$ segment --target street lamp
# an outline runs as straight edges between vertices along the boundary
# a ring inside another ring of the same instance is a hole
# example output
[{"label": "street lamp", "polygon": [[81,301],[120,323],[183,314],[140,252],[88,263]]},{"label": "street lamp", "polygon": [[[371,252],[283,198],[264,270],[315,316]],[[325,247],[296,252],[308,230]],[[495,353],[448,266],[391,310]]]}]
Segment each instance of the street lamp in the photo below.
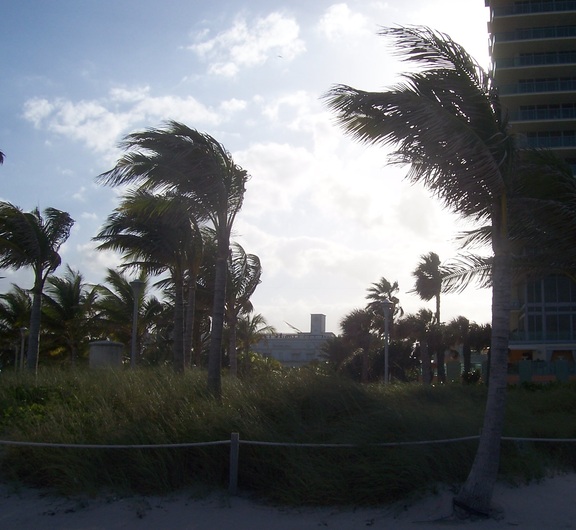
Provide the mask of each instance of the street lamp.
[{"label": "street lamp", "polygon": [[382,301],[383,310],[384,314],[385,332],[385,353],[384,382],[385,384],[389,383],[389,340],[390,332],[389,330],[392,313],[391,313],[394,308],[394,303],[387,298]]},{"label": "street lamp", "polygon": [[139,306],[140,297],[145,283],[144,281],[137,279],[130,282],[133,294],[133,318],[132,327],[131,346],[130,365],[131,369],[134,369],[136,365],[137,337],[137,330]]}]

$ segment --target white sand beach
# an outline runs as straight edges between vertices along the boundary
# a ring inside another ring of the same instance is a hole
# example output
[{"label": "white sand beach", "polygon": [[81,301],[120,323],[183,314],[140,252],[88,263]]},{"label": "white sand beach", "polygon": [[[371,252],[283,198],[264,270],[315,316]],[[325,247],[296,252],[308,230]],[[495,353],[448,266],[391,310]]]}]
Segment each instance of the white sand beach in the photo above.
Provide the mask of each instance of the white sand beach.
[{"label": "white sand beach", "polygon": [[271,506],[241,497],[214,494],[204,499],[195,498],[184,492],[162,497],[150,497],[136,496],[124,498],[104,497],[93,498],[81,497],[66,498],[31,489],[18,489],[4,484],[0,485],[0,529],[5,530],[224,530],[316,530],[323,528],[334,530],[354,530],[368,527],[382,529],[442,528],[465,525],[470,529],[494,529],[513,528],[542,530],[576,528],[576,473],[549,477],[542,481],[516,487],[504,484],[497,484],[493,500],[496,517],[485,520],[458,520],[451,515],[451,493],[446,491],[413,501],[372,508],[287,508]]}]

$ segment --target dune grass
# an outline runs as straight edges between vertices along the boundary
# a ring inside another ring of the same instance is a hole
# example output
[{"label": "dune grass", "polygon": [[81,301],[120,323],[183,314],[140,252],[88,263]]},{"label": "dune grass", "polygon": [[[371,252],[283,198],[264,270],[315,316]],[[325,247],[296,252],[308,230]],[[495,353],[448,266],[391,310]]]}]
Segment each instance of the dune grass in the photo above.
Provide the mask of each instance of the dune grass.
[{"label": "dune grass", "polygon": [[[242,444],[240,448],[239,489],[274,501],[291,504],[370,504],[391,502],[415,492],[432,488],[438,484],[458,484],[465,479],[476,450],[476,441],[377,448],[377,443],[434,440],[477,435],[481,427],[486,389],[480,385],[449,385],[431,388],[415,384],[384,385],[360,385],[334,375],[308,370],[264,374],[239,380],[223,377],[223,399],[218,403],[206,393],[206,374],[198,370],[176,375],[166,367],[133,371],[91,370],[42,370],[36,378],[25,374],[0,373],[0,439],[73,444],[166,444],[230,440],[231,432],[238,432],[242,441],[326,444],[350,444],[355,447],[283,447]],[[85,449],[0,446],[0,468],[5,478],[69,493],[111,490],[122,493],[164,493],[185,487],[220,488],[228,486],[229,448],[227,444],[202,447],[167,449]],[[576,438],[576,384],[511,388],[509,393],[506,436]],[[576,448],[574,443],[503,442],[502,475],[514,481],[542,477],[549,468],[576,469]]]}]

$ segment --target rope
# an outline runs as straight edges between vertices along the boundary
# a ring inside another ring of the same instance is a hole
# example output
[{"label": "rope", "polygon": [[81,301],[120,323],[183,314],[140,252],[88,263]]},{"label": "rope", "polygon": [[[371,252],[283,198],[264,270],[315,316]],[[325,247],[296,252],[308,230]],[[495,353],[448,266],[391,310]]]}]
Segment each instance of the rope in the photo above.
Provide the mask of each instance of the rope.
[{"label": "rope", "polygon": [[[154,444],[74,444],[35,442],[0,440],[0,445],[58,448],[93,449],[149,449],[182,448],[224,445],[230,445],[230,440],[188,443]],[[465,437],[418,441],[391,442],[362,444],[308,443],[274,442],[260,441],[240,440],[239,444],[261,446],[290,447],[323,448],[343,448],[366,447],[386,447],[451,443],[480,439],[479,435]],[[576,439],[562,438],[536,438],[502,437],[502,441],[562,443],[575,443]]]}]

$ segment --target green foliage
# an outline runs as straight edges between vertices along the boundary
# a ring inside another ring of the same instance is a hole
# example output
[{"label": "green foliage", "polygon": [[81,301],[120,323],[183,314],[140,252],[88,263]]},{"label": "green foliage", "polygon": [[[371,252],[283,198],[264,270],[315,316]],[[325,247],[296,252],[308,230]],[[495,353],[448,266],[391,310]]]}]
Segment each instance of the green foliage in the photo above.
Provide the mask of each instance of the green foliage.
[{"label": "green foliage", "polygon": [[[221,402],[207,394],[204,372],[189,371],[179,376],[167,367],[132,371],[90,370],[42,370],[36,378],[26,374],[2,374],[0,389],[0,437],[5,440],[83,444],[168,444],[230,440],[230,433],[239,431],[241,440],[301,444],[349,444],[355,447],[304,447],[243,444],[240,452],[239,487],[273,501],[291,504],[372,504],[391,502],[442,483],[453,484],[463,482],[474,457],[477,441],[384,447],[380,443],[447,439],[479,434],[487,391],[483,385],[442,385],[437,387],[414,384],[359,384],[329,373],[323,365],[295,370],[277,370],[259,360],[239,378],[224,378]],[[96,492],[102,488],[119,492],[162,493],[184,487],[226,487],[228,478],[229,445],[164,449],[87,449],[5,446],[0,461],[3,476],[41,487],[54,487],[63,492]],[[576,438],[576,384],[556,384],[529,388],[518,387],[510,390],[505,436]],[[511,481],[541,477],[549,467],[576,470],[576,449],[573,444],[504,441],[501,473]]]}]

